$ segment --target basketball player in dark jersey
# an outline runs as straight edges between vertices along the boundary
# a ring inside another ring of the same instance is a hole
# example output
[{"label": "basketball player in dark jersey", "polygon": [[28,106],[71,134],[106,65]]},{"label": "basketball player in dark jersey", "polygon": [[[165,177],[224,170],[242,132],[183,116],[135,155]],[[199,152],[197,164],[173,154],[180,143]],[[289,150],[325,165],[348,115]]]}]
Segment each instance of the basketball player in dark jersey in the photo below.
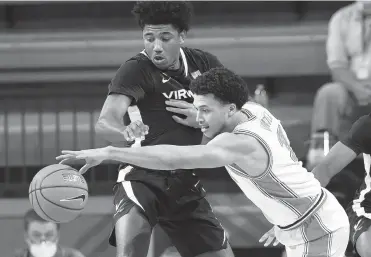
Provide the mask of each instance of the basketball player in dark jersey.
[{"label": "basketball player in dark jersey", "polygon": [[[191,80],[212,68],[222,66],[215,56],[201,50],[182,47],[188,29],[191,16],[191,5],[186,2],[172,2],[146,1],[137,2],[132,12],[136,17],[142,30],[145,49],[125,62],[119,69],[109,85],[109,92],[101,112],[96,128],[97,133],[114,144],[131,142],[137,137],[145,135],[142,146],[162,144],[183,145],[196,145],[201,143],[202,133],[197,124],[195,115],[196,111],[192,108],[193,98],[189,85]],[[205,191],[195,173],[178,170],[165,172],[129,166],[121,168],[120,175],[124,173],[124,180],[114,186],[114,203],[117,211],[114,215],[115,229],[110,238],[110,243],[117,247],[117,257],[143,257],[147,256],[152,228],[158,223],[168,235],[182,257],[207,256],[219,257],[217,256],[233,257],[225,232],[213,212],[205,196]],[[123,117],[127,114],[128,106],[138,106],[142,120],[124,126]],[[177,116],[167,110],[170,106],[181,107],[185,109],[169,109],[185,115]]]},{"label": "basketball player in dark jersey", "polygon": [[350,203],[347,209],[350,223],[350,239],[358,256],[365,257],[371,256],[371,179],[370,175],[371,156],[371,114],[362,117],[355,122],[352,127],[346,138],[334,145],[325,158],[313,171],[314,175],[321,182],[322,186],[326,186],[332,177],[334,176],[355,159],[359,154],[363,153],[365,168],[366,172],[364,181],[359,189],[356,193],[353,202]]}]

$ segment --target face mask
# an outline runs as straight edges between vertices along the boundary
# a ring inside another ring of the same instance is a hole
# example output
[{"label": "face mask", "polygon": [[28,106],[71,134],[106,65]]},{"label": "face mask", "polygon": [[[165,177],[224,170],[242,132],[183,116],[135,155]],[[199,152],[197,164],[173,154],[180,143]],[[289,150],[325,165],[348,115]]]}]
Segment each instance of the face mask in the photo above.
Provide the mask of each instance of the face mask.
[{"label": "face mask", "polygon": [[57,250],[57,244],[53,242],[43,242],[39,244],[30,244],[29,250],[30,248],[30,253],[35,257],[52,257],[56,254]]}]

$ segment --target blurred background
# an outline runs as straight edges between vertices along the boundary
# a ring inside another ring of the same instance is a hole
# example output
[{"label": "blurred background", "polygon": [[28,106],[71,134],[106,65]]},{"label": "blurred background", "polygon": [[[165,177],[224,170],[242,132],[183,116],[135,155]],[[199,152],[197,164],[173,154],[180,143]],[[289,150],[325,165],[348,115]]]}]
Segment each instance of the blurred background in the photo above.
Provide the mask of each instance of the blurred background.
[{"label": "blurred background", "polygon": [[[36,172],[45,166],[54,163],[61,149],[80,149],[104,146],[104,142],[94,135],[94,126],[106,96],[108,84],[118,68],[125,60],[142,50],[141,33],[130,12],[134,2],[47,2],[7,2],[0,3],[0,242],[1,256],[11,256],[15,249],[23,246],[22,219],[25,212],[30,206],[28,199],[28,186]],[[351,2],[304,1],[270,2],[229,2],[194,2],[195,17],[185,45],[207,50],[217,56],[223,64],[245,78],[253,93],[257,85],[264,85],[269,97],[269,109],[282,121],[296,153],[304,162],[308,147],[306,143],[310,137],[310,123],[315,90],[331,79],[326,62],[325,44],[329,19],[334,12]],[[208,197],[222,223],[228,232],[236,256],[281,256],[282,248],[263,248],[257,240],[271,227],[257,208],[247,200],[225,172],[211,175],[206,171],[199,173],[209,193]],[[115,249],[109,246],[106,240],[112,225],[112,187],[117,177],[116,166],[103,166],[87,173],[85,177],[89,183],[90,199],[83,216],[61,228],[61,240],[63,244],[76,248],[88,257],[115,256]],[[162,245],[168,239],[159,231],[151,248],[150,257],[160,257]]]}]

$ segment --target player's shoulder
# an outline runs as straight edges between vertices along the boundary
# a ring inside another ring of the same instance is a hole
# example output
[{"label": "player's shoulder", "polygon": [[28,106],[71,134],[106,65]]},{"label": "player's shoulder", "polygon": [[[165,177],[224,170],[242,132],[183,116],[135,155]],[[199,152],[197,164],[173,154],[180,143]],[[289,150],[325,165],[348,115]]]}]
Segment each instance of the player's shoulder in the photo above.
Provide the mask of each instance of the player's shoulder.
[{"label": "player's shoulder", "polygon": [[154,66],[147,56],[142,51],[136,55],[130,58],[120,66],[114,78],[115,79],[120,79],[125,78],[128,80],[132,80],[129,78],[136,78],[136,80],[143,80],[146,75],[151,74],[152,74],[154,70]]},{"label": "player's shoulder", "polygon": [[369,115],[365,115],[361,117],[352,125],[352,127],[349,132],[345,138],[341,139],[341,142],[348,147],[358,154],[362,152],[369,153],[370,151],[369,147],[371,140],[371,135],[369,132],[371,128],[371,116]]},{"label": "player's shoulder", "polygon": [[141,52],[130,58],[124,63],[123,62],[122,67],[124,67],[128,69],[142,70],[150,67],[153,66],[151,61],[144,52],[143,50],[142,52]]},{"label": "player's shoulder", "polygon": [[206,58],[210,56],[214,56],[212,54],[204,50],[203,50],[196,48],[182,47],[184,48],[182,48],[186,55],[187,54],[192,55],[196,57],[202,58]]},{"label": "player's shoulder", "polygon": [[241,111],[250,118],[248,119],[250,120],[257,119],[257,120],[265,118],[271,120],[272,120],[276,119],[274,115],[267,109],[261,105],[253,101],[249,101],[243,105]]},{"label": "player's shoulder", "polygon": [[189,55],[195,58],[203,59],[207,59],[216,58],[216,56],[207,51],[196,48],[184,47],[183,46],[183,50],[186,55]]},{"label": "player's shoulder", "polygon": [[353,3],[343,7],[338,10],[331,16],[330,23],[335,23],[345,21],[347,21],[355,17],[359,16],[360,12],[360,8],[359,3]]},{"label": "player's shoulder", "polygon": [[196,48],[192,48],[184,47],[182,48],[188,60],[192,60],[198,67],[203,69],[204,71],[209,70],[209,69],[214,67],[221,66],[221,65],[217,57],[209,52]]}]

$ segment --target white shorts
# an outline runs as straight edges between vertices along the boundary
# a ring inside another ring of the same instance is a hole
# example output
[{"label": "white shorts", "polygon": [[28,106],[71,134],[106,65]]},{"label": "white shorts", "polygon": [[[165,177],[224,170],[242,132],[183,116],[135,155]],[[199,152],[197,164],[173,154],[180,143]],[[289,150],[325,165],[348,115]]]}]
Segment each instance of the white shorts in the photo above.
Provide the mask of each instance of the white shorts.
[{"label": "white shorts", "polygon": [[275,235],[278,241],[283,244],[286,248],[287,257],[344,257],[349,239],[349,221],[346,213],[333,194],[324,189],[327,196],[326,200],[320,208],[300,226],[291,230],[281,230],[279,227],[275,226]]}]

